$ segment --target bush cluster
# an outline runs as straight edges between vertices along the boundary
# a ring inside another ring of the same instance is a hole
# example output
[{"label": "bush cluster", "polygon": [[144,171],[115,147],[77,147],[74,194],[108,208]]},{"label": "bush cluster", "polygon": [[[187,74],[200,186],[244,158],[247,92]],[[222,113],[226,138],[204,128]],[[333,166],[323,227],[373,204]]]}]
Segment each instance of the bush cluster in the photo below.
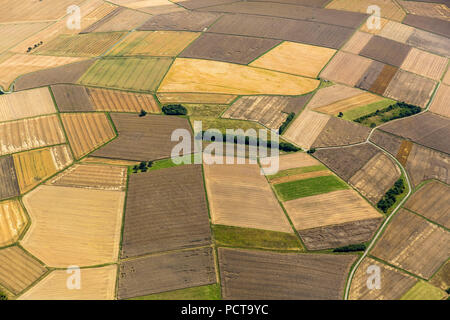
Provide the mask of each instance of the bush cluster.
[{"label": "bush cluster", "polygon": [[177,104],[173,105],[168,105],[163,107],[162,110],[164,114],[169,115],[187,115],[187,110],[184,106]]},{"label": "bush cluster", "polygon": [[351,244],[353,245],[349,245],[337,248],[334,249],[333,252],[350,252],[363,251],[366,249],[366,245],[364,244]]},{"label": "bush cluster", "polygon": [[153,161],[147,161],[149,162],[142,161],[139,165],[135,165],[133,168],[133,173],[143,172],[147,172],[149,168],[151,168],[153,164]]},{"label": "bush cluster", "polygon": [[8,300],[8,296],[4,293],[1,291],[0,292],[0,300]]},{"label": "bush cluster", "polygon": [[289,114],[287,118],[284,122],[284,123],[280,126],[279,131],[280,136],[287,128],[287,127],[294,118],[295,116],[295,112],[294,114],[293,112]]},{"label": "bush cluster", "polygon": [[393,187],[389,189],[381,200],[377,203],[377,207],[383,211],[385,213],[393,206],[396,201],[396,197],[404,192],[405,188],[404,181],[400,177],[400,179],[396,181]]},{"label": "bush cluster", "polygon": [[[408,104],[404,102],[398,102],[385,108],[360,117],[353,121],[360,123],[369,118],[376,116],[381,116],[381,122],[387,122],[393,120],[410,116],[418,113],[422,110],[420,107]],[[390,111],[399,109],[399,112],[394,114],[388,115],[384,115]]]}]

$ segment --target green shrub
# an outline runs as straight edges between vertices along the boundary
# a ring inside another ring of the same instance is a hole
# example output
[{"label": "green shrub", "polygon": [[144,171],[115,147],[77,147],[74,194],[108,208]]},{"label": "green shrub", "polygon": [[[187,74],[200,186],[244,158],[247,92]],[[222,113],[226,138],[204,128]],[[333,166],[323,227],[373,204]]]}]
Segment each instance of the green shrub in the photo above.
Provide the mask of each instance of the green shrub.
[{"label": "green shrub", "polygon": [[1,291],[0,292],[0,300],[8,300],[8,296],[4,293]]},{"label": "green shrub", "polygon": [[366,245],[364,244],[351,244],[353,245],[349,245],[337,248],[334,249],[333,252],[348,252],[365,251],[366,249]]},{"label": "green shrub", "polygon": [[290,113],[287,118],[281,126],[280,125],[279,131],[280,136],[287,128],[287,127],[294,118],[295,117],[295,113]]},{"label": "green shrub", "polygon": [[316,152],[316,149],[314,148],[312,148],[307,151],[308,154],[312,154]]},{"label": "green shrub", "polygon": [[187,110],[184,106],[177,104],[175,105],[168,105],[163,107],[162,110],[164,114],[169,115],[187,115]]},{"label": "green shrub", "polygon": [[405,191],[405,187],[403,179],[399,178],[395,183],[394,186],[389,189],[381,200],[377,203],[377,207],[383,211],[385,213],[395,204],[396,200],[396,196],[400,195]]}]

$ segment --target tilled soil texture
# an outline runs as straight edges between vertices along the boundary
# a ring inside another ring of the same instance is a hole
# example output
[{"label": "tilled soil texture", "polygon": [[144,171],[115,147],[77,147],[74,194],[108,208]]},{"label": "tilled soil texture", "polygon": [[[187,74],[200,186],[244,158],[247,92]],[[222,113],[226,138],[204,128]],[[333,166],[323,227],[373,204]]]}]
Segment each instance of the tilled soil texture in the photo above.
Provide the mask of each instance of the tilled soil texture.
[{"label": "tilled soil texture", "polygon": [[450,38],[450,22],[445,20],[428,17],[416,15],[408,14],[402,23],[421,29],[434,33]]},{"label": "tilled soil texture", "polygon": [[450,57],[450,39],[445,37],[428,32],[423,30],[415,29],[412,35],[408,38],[407,43],[408,45],[443,56]]},{"label": "tilled soil texture", "polygon": [[353,244],[363,243],[371,239],[376,231],[380,226],[383,219],[379,218],[362,220],[340,224],[321,227],[310,229],[300,230],[298,231],[306,247],[310,250],[320,250],[340,247]]},{"label": "tilled soil texture", "polygon": [[179,57],[205,59],[220,61],[243,64],[247,64],[249,63],[261,55],[281,42],[280,40],[256,38],[241,36],[205,33],[204,33],[181,53]]},{"label": "tilled soil texture", "polygon": [[145,13],[129,9],[123,7],[119,7],[107,15],[103,18],[82,31],[82,33],[97,32],[131,31],[132,30],[141,25],[151,17],[151,16]]},{"label": "tilled soil texture", "polygon": [[[211,241],[211,233],[209,224],[208,213],[202,175],[202,168],[198,165],[187,165],[157,170],[147,173],[131,174],[129,180],[128,191],[121,257],[126,258],[152,253],[208,245]],[[170,194],[170,200],[164,196]]]},{"label": "tilled soil texture", "polygon": [[17,196],[21,193],[18,185],[16,173],[12,156],[8,156],[0,158],[0,200],[1,200]]},{"label": "tilled soil texture", "polygon": [[450,109],[448,105],[450,100],[450,85],[442,84],[441,84],[434,98],[429,110],[432,112],[445,116],[450,119]]},{"label": "tilled soil texture", "polygon": [[440,80],[447,67],[448,60],[444,57],[440,56],[420,50],[413,47],[403,62],[401,66],[402,69],[410,72],[415,73],[428,78],[438,81]]},{"label": "tilled soil texture", "polygon": [[222,286],[222,294],[224,299],[248,299],[275,300],[298,299],[312,300],[329,299],[341,299],[347,275],[351,265],[357,258],[353,255],[331,255],[319,254],[315,255],[301,254],[291,254],[219,248],[218,252]]},{"label": "tilled soil texture", "polygon": [[52,85],[51,88],[56,103],[59,111],[63,112],[84,111],[94,111],[92,103],[85,87],[72,85],[59,84],[57,85]]},{"label": "tilled soil texture", "polygon": [[213,252],[212,248],[204,248],[182,251],[158,255],[152,255],[145,257],[121,262],[120,267],[118,283],[118,299],[124,299],[169,291],[186,288],[216,283],[216,276]]},{"label": "tilled soil texture", "polygon": [[193,104],[197,103],[204,104],[229,104],[235,100],[238,97],[234,95],[220,94],[198,93],[158,93],[157,97],[161,104],[166,104],[187,103]]},{"label": "tilled soil texture", "polygon": [[398,22],[392,21],[388,21],[382,28],[378,35],[384,38],[385,38],[406,44],[407,41],[414,31],[414,28],[410,26]]},{"label": "tilled soil texture", "polygon": [[407,45],[388,39],[378,36],[374,36],[362,50],[361,49],[360,55],[394,66],[400,67],[411,49],[411,47]]},{"label": "tilled soil texture", "polygon": [[229,3],[237,1],[235,0],[174,0],[172,1],[188,9],[198,9],[204,7],[214,6]]},{"label": "tilled soil texture", "polygon": [[450,202],[448,198],[448,195],[450,191],[450,187],[442,183],[432,181],[419,189],[405,204],[405,208],[415,212],[449,229],[450,227]]},{"label": "tilled soil texture", "polygon": [[339,83],[345,84],[351,86],[356,86],[367,72],[372,64],[373,60],[364,57],[349,53],[341,51],[339,51],[328,64],[321,73],[319,77]]},{"label": "tilled soil texture", "polygon": [[450,255],[450,233],[442,228],[414,214],[403,209],[396,214],[371,252],[372,255],[428,280],[448,258]]},{"label": "tilled soil texture", "polygon": [[359,124],[344,120],[332,117],[327,123],[316,139],[312,145],[314,147],[322,147],[341,146],[353,144],[360,143],[364,142],[367,138],[370,132],[370,129]]},{"label": "tilled soil texture", "polygon": [[138,29],[139,31],[158,30],[188,31],[202,31],[206,29],[216,21],[221,15],[221,14],[205,12],[188,11],[184,12],[180,12],[161,15],[152,17],[148,20],[140,27]]},{"label": "tilled soil texture", "polygon": [[18,240],[19,237],[25,228],[28,222],[28,219],[19,201],[17,200],[8,200],[0,203],[0,246],[6,246],[11,244]]},{"label": "tilled soil texture", "polygon": [[[144,117],[140,117],[135,114],[110,114],[115,125],[119,135],[117,139],[97,150],[93,154],[94,156],[117,159],[128,160],[144,161],[161,159],[170,157],[173,147],[179,143],[179,141],[171,141],[171,136],[174,130],[179,129],[183,129],[192,132],[189,123],[186,119],[178,117],[170,116],[148,115]],[[191,152],[189,149],[186,154]]]},{"label": "tilled soil texture", "polygon": [[371,136],[370,141],[389,152],[391,155],[396,156],[402,143],[402,139],[399,137],[380,130],[375,130]]},{"label": "tilled soil texture", "polygon": [[330,9],[350,11],[365,13],[367,13],[367,8],[372,5],[377,5],[381,10],[380,14],[384,18],[397,21],[401,21],[404,17],[405,13],[400,6],[393,1],[389,0],[357,0],[359,1],[351,0],[334,0],[328,3],[327,3],[326,7]]}]

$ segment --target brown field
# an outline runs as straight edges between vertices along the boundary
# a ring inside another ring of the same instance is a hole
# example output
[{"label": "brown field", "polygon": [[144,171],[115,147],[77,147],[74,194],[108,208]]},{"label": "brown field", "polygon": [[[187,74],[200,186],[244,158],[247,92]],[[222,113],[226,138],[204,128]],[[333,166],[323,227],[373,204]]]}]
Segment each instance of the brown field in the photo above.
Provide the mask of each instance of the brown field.
[{"label": "brown field", "polygon": [[380,213],[375,209],[355,191],[350,190],[341,190],[313,196],[305,197],[298,199],[284,202],[284,206],[294,225],[297,230],[302,230],[362,220],[382,217]]},{"label": "brown field", "polygon": [[199,33],[180,31],[182,32],[172,31],[140,31],[131,33],[108,53],[109,56],[176,56],[192,42],[199,37]]},{"label": "brown field", "polygon": [[369,241],[373,236],[375,232],[380,226],[383,219],[380,217],[376,218],[355,221],[346,223],[302,230],[298,230],[299,234],[308,250],[317,250],[330,249],[353,244],[363,243]]},{"label": "brown field", "polygon": [[14,87],[16,91],[21,90],[61,83],[75,83],[86,71],[94,62],[95,60],[91,59],[67,65],[46,70],[42,70],[21,76],[15,83]]},{"label": "brown field", "polygon": [[333,103],[316,108],[314,110],[319,112],[326,113],[330,115],[337,115],[342,112],[360,107],[383,100],[383,98],[367,92],[366,92],[359,95],[349,98],[337,101]]},{"label": "brown field", "polygon": [[371,136],[369,140],[385,150],[389,152],[391,155],[396,156],[403,141],[402,139],[394,135],[379,130],[375,130]]},{"label": "brown field", "polygon": [[446,58],[436,55],[414,48],[412,48],[405,60],[403,62],[401,66],[402,69],[411,72],[430,78],[434,80],[439,81],[446,69],[448,60]]},{"label": "brown field", "polygon": [[184,12],[172,13],[161,16],[156,16],[152,17],[140,27],[137,29],[141,31],[156,30],[192,31],[202,31],[207,28],[217,20],[221,16],[220,14],[205,12],[198,12],[186,11]]},{"label": "brown field", "polygon": [[18,196],[20,194],[20,190],[18,185],[16,173],[12,156],[0,157],[0,200]]},{"label": "brown field", "polygon": [[178,141],[171,142],[171,136],[173,131],[177,129],[185,129],[191,132],[191,129],[188,120],[178,117],[154,115],[148,115],[145,117],[139,117],[134,114],[111,114],[111,117],[117,129],[119,135],[117,139],[97,150],[93,154],[93,156],[114,159],[144,161],[170,158],[173,147],[178,144]]},{"label": "brown field", "polygon": [[112,139],[116,135],[106,115],[102,113],[71,113],[67,114],[60,114],[67,133],[69,142],[76,158],[78,159]]},{"label": "brown field", "polygon": [[133,166],[138,164],[140,163],[136,161],[132,161],[113,159],[90,157],[89,156],[84,158],[79,162],[83,163],[96,164],[107,164],[117,166],[124,166],[128,167],[129,166]]},{"label": "brown field", "polygon": [[371,159],[375,154],[379,152],[377,148],[370,144],[363,144],[356,146],[318,150],[314,153],[314,157],[318,158],[322,162],[329,168],[332,170],[344,180],[347,181]]},{"label": "brown field", "polygon": [[[362,89],[366,90],[370,90],[370,89],[376,81],[376,80],[380,78],[380,75],[384,68],[388,66],[386,64],[376,61],[372,61],[369,67],[356,84],[355,86]],[[375,92],[379,94],[379,90]],[[385,91],[383,90],[380,95]],[[387,86],[388,82],[386,85]]]},{"label": "brown field", "polygon": [[[0,124],[0,155],[3,155],[51,145],[61,144],[65,142],[65,138],[58,117],[54,115],[9,122]],[[17,132],[21,132],[20,136]]]},{"label": "brown field", "polygon": [[[417,280],[413,277],[392,267],[389,266],[370,258],[365,258],[356,271],[352,282],[349,297],[350,300],[399,300],[409,289],[413,287]],[[370,275],[367,272],[368,268],[373,265],[380,268],[381,282],[381,288],[377,290],[372,290],[368,288],[367,283]]]},{"label": "brown field", "polygon": [[[425,3],[417,1],[409,1],[399,0],[400,5],[405,9],[408,13],[417,15],[437,18],[445,20],[450,21],[450,9],[445,5],[437,3]],[[433,2],[439,2],[438,0]]]},{"label": "brown field", "polygon": [[413,185],[416,186],[422,181],[430,179],[436,179],[444,182],[450,185],[450,177],[449,173],[450,169],[450,158],[448,155],[414,144],[407,162],[406,168],[410,175]]},{"label": "brown field", "polygon": [[318,177],[332,175],[331,171],[325,170],[321,170],[323,171],[317,171],[298,174],[290,175],[282,177],[271,179],[270,178],[270,183],[274,185],[286,182],[301,180]]},{"label": "brown field", "polygon": [[395,100],[402,101],[422,107],[425,107],[432,95],[436,82],[432,80],[401,70],[398,71],[391,81],[384,94],[386,96]]},{"label": "brown field", "polygon": [[247,64],[280,43],[282,41],[278,40],[246,37],[242,36],[217,34],[207,33],[203,33],[200,37],[181,53],[180,57],[189,58],[194,58],[221,61],[242,64]]},{"label": "brown field", "polygon": [[138,27],[151,17],[150,15],[145,13],[133,10],[127,9],[123,7],[119,7],[107,15],[103,18],[99,20],[82,31],[83,33],[94,32],[106,32],[125,31],[129,31],[134,29]]},{"label": "brown field", "polygon": [[405,204],[405,208],[415,212],[447,228],[450,228],[450,205],[447,198],[450,187],[442,183],[434,181],[426,184],[417,191],[416,191],[412,197],[408,199],[407,203]]},{"label": "brown field", "polygon": [[364,142],[370,133],[370,129],[359,124],[352,122],[333,117],[327,123],[323,129],[317,137],[312,146],[315,147],[319,147],[340,146],[347,145]]},{"label": "brown field", "polygon": [[[172,2],[176,3],[188,9],[198,9],[204,7],[219,5],[233,2],[236,0],[172,0]],[[282,2],[284,1],[279,1]]]},{"label": "brown field", "polygon": [[129,8],[134,9],[151,14],[155,15],[166,14],[181,11],[185,10],[176,5],[168,0],[136,0],[138,1],[132,0],[114,0],[113,2],[118,5],[124,6]]},{"label": "brown field", "polygon": [[5,287],[14,294],[18,294],[28,287],[41,277],[47,270],[45,267],[19,247],[14,246],[0,250],[0,261],[2,261],[0,268],[0,284]]},{"label": "brown field", "polygon": [[444,36],[448,38],[450,37],[450,21],[443,20],[434,18],[410,14],[406,16],[403,22],[405,24],[434,33],[440,35]]},{"label": "brown field", "polygon": [[[278,167],[278,171],[288,170],[289,169],[316,166],[320,165],[321,163],[308,154],[303,152],[297,152],[289,154],[279,155],[278,160],[279,165]],[[263,170],[266,168],[269,168],[269,164],[276,160],[269,158],[267,159],[260,159],[260,164]]]},{"label": "brown field", "polygon": [[398,150],[398,152],[396,156],[396,159],[404,166],[406,166],[409,155],[413,146],[413,144],[411,141],[407,140],[403,140]]},{"label": "brown field", "polygon": [[55,147],[35,150],[22,153],[14,154],[13,156],[18,183],[21,193],[25,193],[43,181],[69,165],[73,160],[69,150],[65,145]]},{"label": "brown field", "polygon": [[414,28],[411,27],[398,22],[392,21],[388,21],[379,34],[379,36],[392,40],[406,44],[407,41],[414,31]]},{"label": "brown field", "polygon": [[291,42],[284,42],[268,52],[250,64],[252,66],[278,71],[315,78],[337,51],[332,49]]},{"label": "brown field", "polygon": [[355,255],[298,254],[293,254],[220,248],[218,250],[223,299],[244,299],[275,300],[298,299],[312,300],[323,299],[342,299],[346,278],[352,263],[357,259]]},{"label": "brown field", "polygon": [[305,78],[273,71],[222,62],[203,60],[180,58],[175,61],[159,87],[159,92],[188,92],[211,93],[254,95],[261,94],[284,95],[301,95],[313,91],[319,84],[318,80]]},{"label": "brown field", "polygon": [[206,186],[210,208],[212,223],[217,224],[284,232],[292,233],[293,231],[287,219],[265,177],[261,174],[259,166],[250,164],[222,165],[217,164],[209,165],[205,164],[204,167]]},{"label": "brown field", "polygon": [[29,193],[22,199],[33,223],[21,243],[24,247],[49,266],[65,268],[71,265],[85,266],[98,265],[117,261],[118,256],[123,209],[125,193],[123,192],[52,186],[43,185]]},{"label": "brown field", "polygon": [[111,300],[115,299],[115,293],[117,269],[117,265],[104,266],[106,267],[81,269],[82,280],[80,290],[71,290],[67,288],[67,280],[70,275],[64,270],[54,270],[24,294],[19,297],[19,300]]},{"label": "brown field", "polygon": [[429,109],[431,112],[445,116],[450,118],[450,108],[448,107],[448,103],[450,100],[450,85],[441,84],[437,92]]},{"label": "brown field", "polygon": [[356,188],[361,194],[374,204],[376,204],[394,184],[401,176],[401,171],[393,161],[387,156],[384,153],[380,152],[367,162],[362,169],[355,173],[349,180],[349,184]]},{"label": "brown field", "polygon": [[216,283],[216,276],[213,252],[211,248],[196,249],[176,252],[158,255],[152,255],[142,258],[124,261],[120,265],[120,272],[118,290],[118,299],[123,299],[151,294]]},{"label": "brown field", "polygon": [[[298,5],[312,7],[316,7],[320,8],[324,6],[330,0],[277,0],[278,3],[280,3],[294,4]],[[264,2],[273,2],[273,0],[259,0],[257,1]],[[191,0],[187,0],[185,1],[189,1]],[[210,1],[208,0],[207,0],[208,2]],[[201,0],[197,0],[199,1]]]},{"label": "brown field", "polygon": [[3,38],[2,42],[0,44],[0,53],[6,52],[9,49],[29,37],[33,34],[47,27],[52,23],[49,22],[36,22],[32,23],[7,24],[0,24],[0,33],[8,36]]},{"label": "brown field", "polygon": [[229,104],[234,101],[238,97],[235,95],[219,94],[197,93],[158,93],[157,97],[161,104],[186,103],[216,104]]},{"label": "brown field", "polygon": [[359,54],[361,51],[367,44],[371,39],[374,36],[370,34],[365,32],[356,31],[356,32],[348,42],[343,46],[342,50],[351,53],[355,54]]},{"label": "brown field", "polygon": [[159,113],[160,111],[159,107],[153,95],[127,92],[123,91],[112,90],[93,88],[89,88],[87,91],[91,99],[95,110],[98,111],[121,112],[139,112],[142,110],[152,113]]},{"label": "brown field", "polygon": [[392,20],[401,21],[406,15],[402,8],[393,1],[391,0],[360,0],[356,1],[352,0],[332,0],[325,8],[331,9],[352,11],[357,12],[366,13],[368,6],[372,5],[376,5],[380,7],[382,17]]},{"label": "brown field", "polygon": [[388,262],[391,264],[418,275],[428,280],[448,258],[450,254],[450,233],[442,228],[423,219],[405,210],[401,210],[395,216],[387,227],[384,233],[372,250],[371,254]]},{"label": "brown field", "polygon": [[412,48],[405,44],[388,39],[378,36],[374,36],[361,51],[360,55],[391,65],[395,66],[400,67]]},{"label": "brown field", "polygon": [[84,58],[64,57],[57,57],[43,56],[19,54],[15,54],[0,63],[0,84],[4,89],[8,89],[12,83],[18,76],[44,69],[52,68],[68,64],[82,60]]},{"label": "brown field", "polygon": [[397,73],[398,69],[399,68],[388,65],[384,65],[381,71],[376,79],[370,86],[368,89],[369,90],[377,94],[382,95],[383,95],[394,77]]},{"label": "brown field", "polygon": [[331,86],[320,89],[316,92],[307,106],[308,109],[315,109],[335,103],[353,97],[360,95],[364,93],[364,91],[351,87],[336,84]]},{"label": "brown field", "polygon": [[443,290],[447,290],[450,286],[450,260],[445,263],[435,275],[431,278],[430,283],[436,286],[441,288]]},{"label": "brown field", "polygon": [[[355,86],[371,65],[372,61],[373,60],[353,54],[340,51],[334,57],[321,73],[320,77],[325,79],[344,84],[352,86]],[[351,68],[348,66],[352,66]]]},{"label": "brown field", "polygon": [[[203,183],[202,168],[198,165],[187,165],[157,170],[146,173],[130,174],[126,208],[121,257],[126,258],[138,256],[150,253],[208,245],[211,241],[211,233],[208,216],[208,210]],[[169,202],[163,195],[171,194]]]},{"label": "brown field", "polygon": [[443,56],[450,57],[450,42],[448,38],[425,31],[417,29],[415,29],[412,35],[407,39],[407,44],[417,48]]},{"label": "brown field", "polygon": [[0,203],[0,247],[9,245],[17,241],[20,236],[24,230],[28,222],[28,218],[25,213],[19,201],[17,200],[11,200],[9,201],[5,201]]},{"label": "brown field", "polygon": [[85,111],[94,111],[90,98],[85,87],[72,85],[58,84],[60,85],[52,85],[51,88],[56,103],[58,108],[60,112]]},{"label": "brown field", "polygon": [[82,165],[77,164],[66,170],[46,183],[50,185],[74,187],[78,187],[92,189],[110,190],[125,191],[127,176],[127,169],[123,167],[110,166],[106,165],[96,165],[92,164]]},{"label": "brown field", "polygon": [[308,110],[304,110],[291,124],[287,130],[282,136],[294,142],[304,149],[309,149],[315,142],[317,138],[320,134],[331,118],[327,115],[318,113]]},{"label": "brown field", "polygon": [[446,140],[450,133],[450,122],[447,118],[428,112],[412,117],[405,118],[398,121],[392,122],[382,127],[383,131],[385,131],[408,139],[423,145],[443,152],[450,153],[450,146]]}]

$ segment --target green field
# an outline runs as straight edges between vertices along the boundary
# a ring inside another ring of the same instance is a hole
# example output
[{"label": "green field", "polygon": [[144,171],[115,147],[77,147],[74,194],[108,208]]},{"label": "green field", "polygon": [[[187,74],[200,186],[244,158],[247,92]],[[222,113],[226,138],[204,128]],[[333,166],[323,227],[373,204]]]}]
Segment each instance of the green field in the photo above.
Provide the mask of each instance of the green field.
[{"label": "green field", "polygon": [[277,194],[282,201],[287,201],[303,197],[311,196],[330,192],[338,190],[347,189],[348,187],[343,181],[338,178],[334,176],[322,176],[318,177],[295,181],[287,182],[275,185],[274,186]]},{"label": "green field", "polygon": [[139,297],[128,299],[131,300],[221,300],[221,290],[219,284],[214,284],[212,285],[202,286],[184,289],[177,290],[163,293],[155,294]]},{"label": "green field", "polygon": [[213,225],[214,238],[217,244],[218,245],[234,247],[247,248],[272,249],[273,250],[293,250],[298,251],[303,250],[302,246],[298,238],[293,234],[257,229],[236,227],[220,225]]},{"label": "green field", "polygon": [[381,101],[377,102],[364,106],[353,109],[343,112],[343,119],[353,121],[353,120],[381,109],[385,108],[395,103],[395,100],[386,99]]},{"label": "green field", "polygon": [[105,87],[129,90],[142,91],[155,91],[170,66],[172,62],[172,58],[108,58],[99,60],[93,64],[85,74],[80,78],[79,83],[85,85]]},{"label": "green field", "polygon": [[421,280],[414,285],[406,294],[402,296],[401,300],[441,300],[448,295],[442,290],[426,282]]},{"label": "green field", "polygon": [[280,171],[277,173],[273,175],[267,176],[269,180],[272,180],[283,177],[312,172],[318,171],[327,170],[327,167],[323,165],[317,165],[313,166],[309,166],[300,168],[294,168]]}]

